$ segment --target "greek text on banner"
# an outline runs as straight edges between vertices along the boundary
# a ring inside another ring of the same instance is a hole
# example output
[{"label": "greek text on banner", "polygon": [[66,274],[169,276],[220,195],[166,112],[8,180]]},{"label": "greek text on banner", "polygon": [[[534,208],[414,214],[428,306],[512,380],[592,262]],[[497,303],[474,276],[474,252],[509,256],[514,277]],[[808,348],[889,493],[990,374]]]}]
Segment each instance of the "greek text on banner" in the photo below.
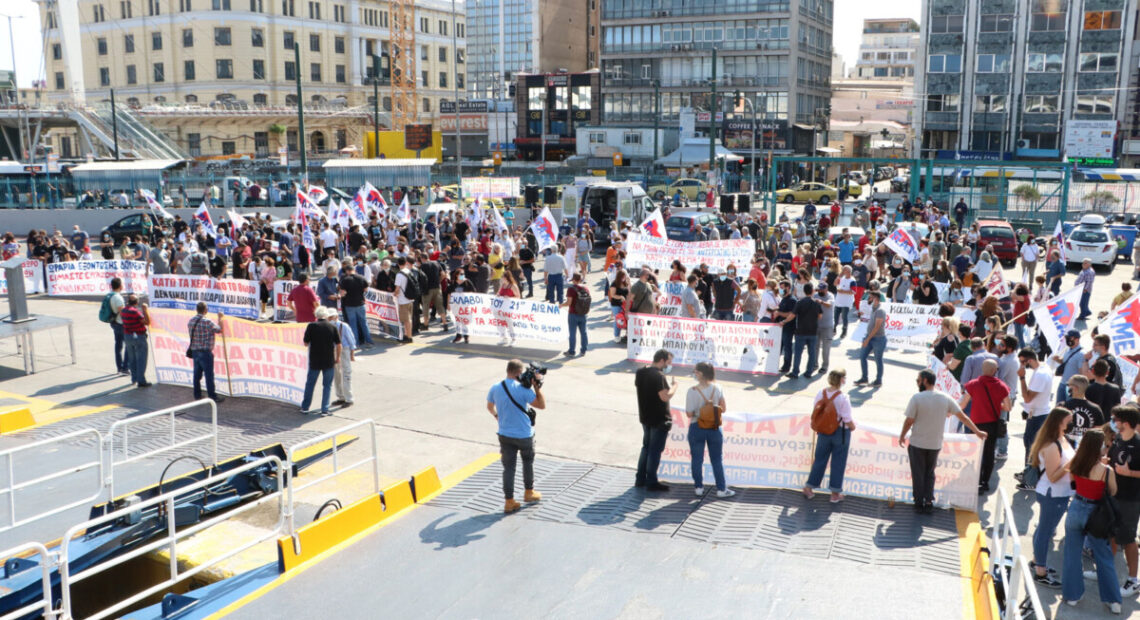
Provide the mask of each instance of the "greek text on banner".
[{"label": "greek text on banner", "polygon": [[[45,292],[43,269],[41,261],[34,259],[27,259],[21,264],[24,280],[24,291],[28,294]],[[8,292],[5,270],[0,269],[0,295],[6,295]]]},{"label": "greek text on banner", "polygon": [[724,271],[730,263],[741,269],[750,264],[755,250],[755,241],[748,239],[690,242],[652,239],[643,235],[630,235],[626,244],[627,257],[625,263],[631,269],[639,269],[644,265],[656,270],[668,270],[674,260],[678,260],[684,265],[694,267],[701,264],[707,264],[713,273]]},{"label": "greek text on banner", "polygon": [[200,301],[206,301],[209,313],[220,312],[225,315],[258,320],[260,316],[259,290],[257,281],[238,279],[217,279],[204,275],[151,275],[150,280],[150,305],[155,308],[193,310]]},{"label": "greek text on banner", "polygon": [[777,374],[780,348],[780,327],[769,324],[706,320],[657,315],[631,314],[629,318],[627,359],[651,364],[654,353],[661,348],[673,354],[675,364],[691,366],[703,361],[718,369],[760,374]]},{"label": "greek text on banner", "polygon": [[91,260],[87,261],[72,261],[47,264],[46,287],[50,296],[101,296],[110,292],[110,281],[117,276],[123,281],[123,293],[145,294],[148,290],[147,271],[147,263],[140,261],[112,260]]},{"label": "greek text on banner", "polygon": [[457,334],[476,337],[507,338],[548,343],[561,343],[565,337],[564,331],[566,320],[558,305],[535,301],[473,293],[453,293],[450,298],[449,310],[455,320]]}]

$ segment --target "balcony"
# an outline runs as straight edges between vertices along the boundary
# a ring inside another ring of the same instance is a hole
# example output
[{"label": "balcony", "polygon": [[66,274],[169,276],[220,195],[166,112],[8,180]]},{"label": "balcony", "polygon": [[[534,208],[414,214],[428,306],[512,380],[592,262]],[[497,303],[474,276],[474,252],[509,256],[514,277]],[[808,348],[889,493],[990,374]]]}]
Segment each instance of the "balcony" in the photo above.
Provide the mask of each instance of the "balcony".
[{"label": "balcony", "polygon": [[[719,77],[717,83],[719,89],[738,88],[746,88],[786,89],[789,84],[789,78],[785,76],[768,76],[734,77]],[[628,77],[616,78],[608,77],[603,79],[603,84],[608,87],[619,87],[653,89],[652,78]],[[708,78],[702,78],[687,79],[665,80],[659,86],[663,89],[681,89],[708,90]]]},{"label": "balcony", "polygon": [[739,3],[731,8],[714,2],[698,2],[685,5],[662,9],[647,7],[613,7],[603,4],[602,15],[602,20],[615,20],[696,16],[725,15],[735,15],[747,13],[786,13],[790,11],[790,2],[786,0],[756,0],[749,6],[745,3]]}]

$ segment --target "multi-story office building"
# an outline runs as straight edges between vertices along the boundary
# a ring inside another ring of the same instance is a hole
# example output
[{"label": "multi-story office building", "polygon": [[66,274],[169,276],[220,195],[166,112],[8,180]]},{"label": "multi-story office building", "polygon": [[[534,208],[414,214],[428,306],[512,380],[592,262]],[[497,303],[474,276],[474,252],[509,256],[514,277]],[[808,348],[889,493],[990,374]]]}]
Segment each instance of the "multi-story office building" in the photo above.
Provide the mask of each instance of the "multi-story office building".
[{"label": "multi-story office building", "polygon": [[[285,109],[297,105],[295,77],[300,77],[306,104],[337,108],[362,106],[359,114],[343,114],[310,139],[308,147],[332,150],[348,144],[363,145],[362,131],[370,130],[372,55],[390,53],[397,2],[378,0],[39,0],[44,31],[47,99],[51,101],[104,101],[113,88],[119,104],[162,112],[153,116],[160,128],[192,155],[227,154],[223,151],[268,153],[271,149],[262,136],[253,141],[239,139],[255,134],[250,124],[285,124],[295,135],[295,121]],[[415,19],[404,31],[408,38],[416,83],[415,113],[422,122],[437,119],[440,99],[454,99],[456,90],[465,91],[466,35],[461,2],[454,14],[450,0],[408,0]],[[380,88],[382,124],[392,108],[393,92],[386,86]],[[213,103],[213,114],[203,115],[200,108]],[[300,63],[294,58],[294,42],[300,45]],[[315,112],[313,123],[323,124]]]},{"label": "multi-story office building", "polygon": [[508,87],[515,82],[515,73],[550,73],[560,71],[579,72],[588,69],[589,50],[596,49],[596,23],[593,24],[595,37],[590,37],[590,20],[596,18],[598,0],[466,0],[469,59],[467,69],[469,97],[477,99],[508,99]]},{"label": "multi-story office building", "polygon": [[857,79],[912,80],[914,76],[914,66],[919,46],[920,35],[918,23],[911,18],[898,19],[865,19],[863,25],[863,33],[857,61],[851,78]]},{"label": "multi-story office building", "polygon": [[514,141],[520,158],[531,160],[544,159],[544,150],[547,159],[563,159],[576,153],[576,127],[598,125],[601,121],[599,74],[595,71],[581,73],[517,74],[515,102],[517,111],[517,136]]},{"label": "multi-story office building", "polygon": [[[814,130],[824,127],[831,87],[833,1],[829,0],[740,0],[730,3],[696,3],[679,0],[607,0],[602,7],[601,59],[604,119],[607,124],[651,126],[658,117],[662,123],[676,125],[684,108],[697,111],[696,130],[710,130],[712,50],[717,49],[718,109],[737,125],[748,124],[747,137],[752,137],[749,107],[731,110],[734,90],[753,101],[764,130],[755,148],[780,154],[811,153]],[[753,143],[735,136],[729,141],[736,152],[748,158]],[[660,92],[660,115],[656,113],[655,86]]]},{"label": "multi-story office building", "polygon": [[1119,154],[1116,125],[1125,119],[1127,92],[1137,65],[1131,61],[1136,22],[1135,4],[1124,0],[922,0],[921,62],[916,73],[915,90],[925,99],[919,110],[916,129],[922,156],[957,159],[999,159],[1022,158],[1078,161],[1097,158],[1102,164]]}]

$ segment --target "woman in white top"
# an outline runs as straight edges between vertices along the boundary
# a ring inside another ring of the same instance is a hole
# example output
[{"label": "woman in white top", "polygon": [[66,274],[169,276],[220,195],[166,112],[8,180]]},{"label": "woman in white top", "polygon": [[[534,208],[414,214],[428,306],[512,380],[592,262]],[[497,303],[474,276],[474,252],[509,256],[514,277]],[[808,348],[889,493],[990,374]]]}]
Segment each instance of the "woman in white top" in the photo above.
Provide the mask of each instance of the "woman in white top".
[{"label": "woman in white top", "polygon": [[815,398],[816,403],[825,398],[832,399],[839,419],[839,427],[830,435],[817,432],[814,460],[803,493],[808,500],[814,497],[814,488],[821,486],[825,468],[830,458],[830,503],[837,503],[843,500],[842,488],[846,462],[851,441],[851,432],[855,429],[849,397],[841,391],[846,379],[846,371],[837,368],[828,374],[828,387],[820,391]]},{"label": "woman in white top", "polygon": [[842,332],[838,338],[842,339],[846,337],[849,320],[850,311],[854,304],[854,288],[855,280],[852,276],[852,269],[850,265],[843,265],[840,277],[836,280],[835,311],[834,322],[837,326],[842,318]]},{"label": "woman in white top", "polygon": [[722,389],[714,382],[715,372],[711,365],[702,361],[695,366],[694,375],[699,384],[689,389],[686,398],[686,412],[690,420],[688,431],[688,440],[691,452],[691,466],[696,496],[703,496],[703,468],[704,452],[707,447],[716,485],[718,498],[726,498],[735,495],[734,491],[727,488],[722,460],[723,436],[720,426],[710,429],[701,428],[698,423],[699,413],[703,405],[710,404],[719,407],[721,414],[725,411],[726,404]]},{"label": "woman in white top", "polygon": [[759,309],[757,313],[757,321],[763,323],[774,323],[775,319],[773,313],[778,309],[779,303],[779,299],[776,293],[777,291],[778,283],[776,279],[768,279],[766,283],[766,287],[761,297]]},{"label": "woman in white top", "polygon": [[975,283],[984,283],[989,276],[994,267],[990,252],[984,251],[980,255],[978,261],[971,270],[976,275]]},{"label": "woman in white top", "polygon": [[1061,583],[1057,571],[1047,567],[1048,555],[1056,529],[1061,519],[1065,515],[1072,495],[1071,478],[1065,465],[1075,456],[1075,451],[1063,434],[1072,419],[1072,411],[1058,406],[1050,412],[1038,433],[1030,450],[1029,463],[1041,473],[1035,488],[1039,512],[1038,524],[1033,536],[1033,566],[1035,581],[1050,588],[1061,588]]}]

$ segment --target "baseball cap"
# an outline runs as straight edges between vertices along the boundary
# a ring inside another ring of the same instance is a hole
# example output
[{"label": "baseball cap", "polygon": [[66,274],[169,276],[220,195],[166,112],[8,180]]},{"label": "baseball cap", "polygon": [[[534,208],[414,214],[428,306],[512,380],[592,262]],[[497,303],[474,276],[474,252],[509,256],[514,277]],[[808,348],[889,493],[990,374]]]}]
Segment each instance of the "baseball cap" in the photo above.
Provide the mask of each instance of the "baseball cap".
[{"label": "baseball cap", "polygon": [[1074,329],[1069,329],[1065,334],[1065,338],[1080,338],[1081,334],[1078,330]]}]

